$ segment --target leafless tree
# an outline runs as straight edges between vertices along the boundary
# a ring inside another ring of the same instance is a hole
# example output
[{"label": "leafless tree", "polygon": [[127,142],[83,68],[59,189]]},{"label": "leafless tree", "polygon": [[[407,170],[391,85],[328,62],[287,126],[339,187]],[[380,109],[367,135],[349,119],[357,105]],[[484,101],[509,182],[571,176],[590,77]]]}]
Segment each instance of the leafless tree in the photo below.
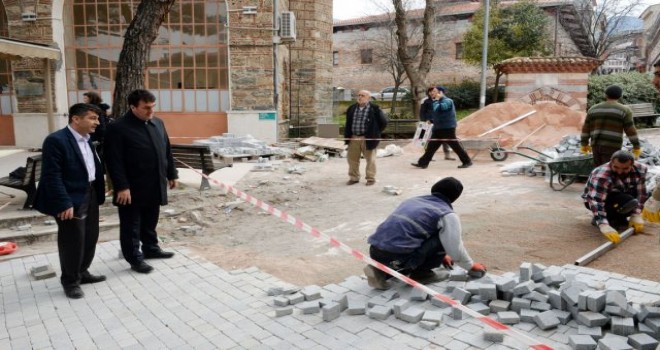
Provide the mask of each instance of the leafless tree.
[{"label": "leafless tree", "polygon": [[148,62],[151,45],[158,35],[158,30],[176,0],[142,0],[138,6],[135,15],[127,29],[117,65],[117,71],[115,79],[115,87],[113,95],[113,102],[112,115],[116,117],[121,116],[128,108],[126,97],[132,91],[139,88],[144,88],[144,80]]},{"label": "leafless tree", "polygon": [[402,0],[392,0],[394,5],[395,13],[396,35],[398,40],[397,55],[406,72],[407,76],[411,83],[412,93],[412,104],[415,115],[419,118],[419,103],[425,96],[426,88],[428,85],[427,76],[431,68],[433,58],[435,54],[435,50],[432,40],[432,28],[435,21],[435,0],[425,0],[425,6],[423,10],[423,15],[421,27],[422,32],[421,47],[421,56],[417,60],[417,55],[413,56],[409,49],[410,43],[410,31],[408,27],[409,22],[406,9]]}]

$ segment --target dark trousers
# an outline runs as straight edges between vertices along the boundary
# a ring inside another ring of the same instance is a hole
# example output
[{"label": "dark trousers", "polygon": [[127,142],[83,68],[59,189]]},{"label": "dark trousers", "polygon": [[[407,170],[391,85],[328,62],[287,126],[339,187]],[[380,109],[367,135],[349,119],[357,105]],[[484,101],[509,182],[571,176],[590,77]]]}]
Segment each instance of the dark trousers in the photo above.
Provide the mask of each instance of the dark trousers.
[{"label": "dark trousers", "polygon": [[140,249],[140,245],[142,245],[142,251],[150,252],[159,250],[156,228],[158,223],[160,208],[158,203],[147,205],[137,205],[133,204],[126,206],[118,206],[118,211],[120,222],[120,244],[123,255],[127,262],[133,265],[140,263],[144,258],[143,254]]},{"label": "dark trousers", "polygon": [[370,257],[375,260],[405,275],[409,274],[414,271],[427,271],[440,266],[445,255],[445,251],[441,244],[438,236],[435,235],[423,242],[421,246],[410,253],[394,253],[381,250],[374,246],[370,246]]},{"label": "dark trousers", "polygon": [[[471,159],[457,140],[455,132],[455,127],[451,129],[434,129],[432,132],[431,139],[426,146],[425,152],[416,164],[423,166],[428,166],[435,153],[443,143],[447,144],[457,155],[463,164],[471,164]],[[443,141],[439,141],[436,139],[444,139]]]},{"label": "dark trousers", "polygon": [[[638,205],[637,199],[630,194],[617,192],[612,192],[607,195],[605,202],[605,208],[607,219],[611,226],[615,228],[618,226],[626,226],[628,223],[628,218]],[[589,209],[587,204],[585,202],[585,207]]]},{"label": "dark trousers", "polygon": [[592,149],[595,168],[610,161],[613,154],[622,148],[618,147],[620,148],[601,146],[593,146]]},{"label": "dark trousers", "polygon": [[58,246],[59,258],[62,272],[61,277],[61,283],[66,288],[80,285],[81,273],[87,271],[91,264],[95,254],[95,250],[99,235],[99,208],[94,187],[90,186],[83,202],[79,208],[74,208],[74,218],[69,220],[64,220],[56,219],[58,227]]}]

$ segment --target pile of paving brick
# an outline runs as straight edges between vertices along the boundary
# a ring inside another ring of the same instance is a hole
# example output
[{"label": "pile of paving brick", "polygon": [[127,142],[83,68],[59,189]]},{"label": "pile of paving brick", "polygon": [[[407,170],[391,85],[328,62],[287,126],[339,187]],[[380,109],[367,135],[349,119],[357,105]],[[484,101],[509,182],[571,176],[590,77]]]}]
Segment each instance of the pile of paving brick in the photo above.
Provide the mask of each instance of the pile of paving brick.
[{"label": "pile of paving brick", "polygon": [[[562,158],[580,156],[580,135],[569,135],[563,137],[558,144],[545,150],[544,152],[553,158]],[[638,162],[652,166],[660,166],[660,150],[650,142],[643,138],[640,138],[640,145],[642,149],[642,152],[638,160]],[[624,136],[623,149],[630,151],[634,148],[633,147],[628,138]]]},{"label": "pile of paving brick", "polygon": [[207,139],[197,140],[193,141],[194,144],[205,145],[209,146],[214,155],[218,156],[227,155],[248,155],[252,156],[269,155],[290,155],[291,151],[288,148],[274,147],[269,146],[266,142],[256,139],[250,135],[238,136],[232,133],[225,133],[220,136],[213,136]]},{"label": "pile of paving brick", "polygon": [[[567,345],[573,350],[602,349],[656,349],[660,335],[660,289],[650,295],[652,299],[643,293],[644,287],[632,288],[624,284],[606,286],[601,275],[595,275],[593,279],[576,275],[576,271],[554,266],[547,267],[541,264],[522,263],[519,274],[507,273],[497,277],[487,276],[478,280],[470,280],[465,271],[458,269],[452,270],[446,281],[431,285],[432,289],[446,295],[475,311],[524,332],[538,327],[542,332],[547,332],[562,326],[568,337]],[[340,317],[343,313],[348,316],[365,315],[372,319],[385,321],[393,315],[396,319],[412,324],[418,324],[420,328],[429,331],[455,320],[466,318],[460,308],[453,307],[435,298],[429,298],[425,292],[410,287],[396,281],[391,289],[367,296],[351,292],[328,295],[325,289],[315,286],[308,286],[304,288],[271,288],[267,295],[274,296],[275,316],[280,317],[293,314],[295,308],[302,315],[320,314],[323,321],[330,322]],[[499,343],[504,341],[506,333],[486,327],[483,333],[484,341]]]}]

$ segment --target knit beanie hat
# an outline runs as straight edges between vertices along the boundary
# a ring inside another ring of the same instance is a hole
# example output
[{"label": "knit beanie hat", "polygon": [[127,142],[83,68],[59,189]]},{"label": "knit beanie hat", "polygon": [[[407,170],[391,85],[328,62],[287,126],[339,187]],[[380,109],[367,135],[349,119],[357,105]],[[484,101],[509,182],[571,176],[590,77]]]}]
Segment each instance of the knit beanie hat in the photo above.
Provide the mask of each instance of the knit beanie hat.
[{"label": "knit beanie hat", "polygon": [[616,85],[610,85],[605,89],[605,93],[608,98],[613,99],[617,99],[617,100],[621,98],[623,93],[622,88]]},{"label": "knit beanie hat", "polygon": [[432,186],[431,193],[434,194],[438,193],[442,195],[448,199],[452,204],[461,194],[463,189],[463,185],[460,181],[453,177],[448,177],[438,181]]}]

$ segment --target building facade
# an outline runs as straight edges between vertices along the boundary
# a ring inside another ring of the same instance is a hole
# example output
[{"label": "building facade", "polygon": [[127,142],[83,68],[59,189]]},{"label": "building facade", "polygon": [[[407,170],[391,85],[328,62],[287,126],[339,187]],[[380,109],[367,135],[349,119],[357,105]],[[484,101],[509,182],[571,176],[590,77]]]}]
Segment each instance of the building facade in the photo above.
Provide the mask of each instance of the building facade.
[{"label": "building facade", "polygon": [[[333,62],[334,66],[333,81],[334,86],[354,90],[365,88],[372,91],[378,91],[384,87],[393,85],[393,76],[384,66],[383,51],[392,51],[391,44],[385,45],[390,42],[391,29],[394,24],[393,13],[347,20],[335,21],[333,25]],[[431,84],[444,84],[460,82],[465,79],[479,80],[480,75],[480,66],[467,64],[462,58],[462,44],[464,35],[470,27],[474,13],[481,7],[481,2],[465,0],[439,0],[436,4],[436,15],[435,24],[432,29],[435,54],[427,80]],[[575,11],[574,0],[557,1],[539,0],[538,4],[545,12],[549,18],[548,34],[552,39],[554,56],[580,56],[587,50],[584,31],[574,25]],[[422,10],[413,10],[408,12],[409,25],[413,28],[411,38],[420,37]],[[504,6],[516,2],[503,0],[499,2]]]},{"label": "building facade", "polygon": [[[243,133],[246,129],[270,142],[286,138],[292,125],[311,130],[317,119],[323,117],[326,101],[331,101],[331,24],[332,2],[317,0],[177,0],[159,29],[158,36],[151,46],[144,86],[157,96],[157,115],[164,119],[173,143],[183,143],[227,132]],[[0,36],[57,48],[62,52],[62,58],[53,64],[50,72],[46,72],[40,60],[24,57],[12,60],[0,58],[0,126],[0,145],[38,147],[50,130],[46,114],[48,100],[42,86],[50,79],[53,87],[52,108],[56,128],[63,127],[67,121],[66,112],[71,104],[82,102],[82,95],[87,91],[97,91],[107,103],[111,104],[116,66],[123,43],[123,36],[137,10],[140,0],[2,0],[0,4]]]}]

